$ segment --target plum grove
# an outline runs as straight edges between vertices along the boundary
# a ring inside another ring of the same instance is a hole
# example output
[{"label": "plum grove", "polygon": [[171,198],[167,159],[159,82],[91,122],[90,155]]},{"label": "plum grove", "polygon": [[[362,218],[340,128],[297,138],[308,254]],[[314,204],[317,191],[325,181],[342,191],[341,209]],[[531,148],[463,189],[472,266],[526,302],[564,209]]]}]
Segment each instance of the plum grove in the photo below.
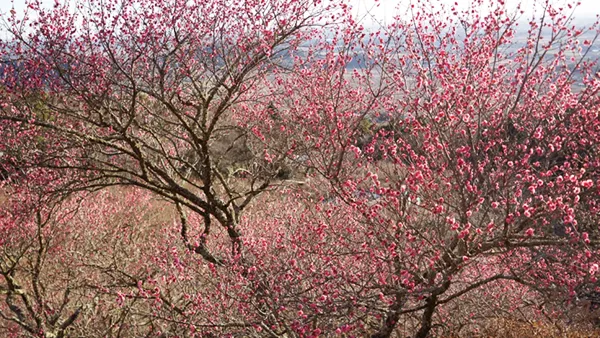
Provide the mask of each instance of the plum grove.
[{"label": "plum grove", "polygon": [[468,8],[433,0],[415,1],[399,9],[396,18],[378,29],[365,29],[344,0],[166,0],[57,0],[53,5],[30,0],[22,14],[13,10],[2,14],[0,93],[0,193],[0,331],[4,336],[59,337],[73,336],[116,337],[310,337],[325,336],[416,337],[475,334],[489,335],[505,322],[543,323],[562,329],[597,326],[600,227],[600,77],[591,54],[599,33],[598,24],[580,28],[571,17],[573,8],[538,0],[530,19],[520,8],[512,10],[501,0],[473,1]]}]

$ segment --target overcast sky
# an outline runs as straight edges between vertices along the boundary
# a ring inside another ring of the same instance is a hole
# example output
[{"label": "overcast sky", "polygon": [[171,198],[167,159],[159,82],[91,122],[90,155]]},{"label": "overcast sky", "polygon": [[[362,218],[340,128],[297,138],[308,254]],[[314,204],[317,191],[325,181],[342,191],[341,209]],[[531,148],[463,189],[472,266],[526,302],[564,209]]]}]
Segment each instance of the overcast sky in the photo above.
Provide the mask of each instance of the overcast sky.
[{"label": "overcast sky", "polygon": [[[397,12],[398,4],[401,10],[409,4],[411,0],[350,0],[353,4],[355,12],[363,16],[367,11],[379,20],[384,22],[390,20]],[[600,14],[600,0],[579,0],[581,4],[577,8],[574,13],[575,18],[580,19],[591,19]],[[525,15],[533,13],[535,0],[505,0],[507,10],[515,9],[518,4],[521,4],[521,9],[525,10]],[[459,7],[464,8],[470,4],[471,0],[441,0],[447,4],[459,3]],[[578,1],[574,0],[551,0],[552,4],[558,7],[565,6],[569,3],[574,4]]]},{"label": "overcast sky", "polygon": [[[363,15],[368,11],[381,22],[389,21],[393,17],[396,12],[396,7],[400,4],[407,5],[411,0],[349,0],[353,5],[356,14]],[[575,13],[576,18],[591,18],[600,14],[600,0],[579,0],[581,4]],[[505,0],[508,8],[514,8],[518,3],[522,3],[522,8],[529,12],[533,6],[534,0]],[[0,12],[7,12],[12,8],[12,4],[11,0],[0,0]],[[442,0],[443,2],[450,3],[458,2],[459,6],[466,7],[472,0]],[[17,11],[21,11],[26,0],[14,0],[14,6]],[[556,4],[574,3],[578,0],[550,0]],[[45,3],[53,3],[53,0],[44,0]]]},{"label": "overcast sky", "polygon": [[[410,2],[406,0],[351,0],[354,6],[362,10],[373,8],[378,16],[384,16],[387,14],[393,13],[396,6],[400,3],[406,4]],[[576,11],[576,15],[593,16],[600,14],[600,0],[580,0],[581,4]],[[514,8],[517,4],[521,3],[523,9],[532,8],[534,1],[532,0],[505,0],[507,7]],[[472,1],[468,0],[444,0],[443,2],[450,4],[456,2],[461,6],[466,6]],[[556,5],[564,5],[568,3],[574,4],[578,1],[553,0],[552,3]],[[375,3],[379,3],[379,7],[374,7]]]}]

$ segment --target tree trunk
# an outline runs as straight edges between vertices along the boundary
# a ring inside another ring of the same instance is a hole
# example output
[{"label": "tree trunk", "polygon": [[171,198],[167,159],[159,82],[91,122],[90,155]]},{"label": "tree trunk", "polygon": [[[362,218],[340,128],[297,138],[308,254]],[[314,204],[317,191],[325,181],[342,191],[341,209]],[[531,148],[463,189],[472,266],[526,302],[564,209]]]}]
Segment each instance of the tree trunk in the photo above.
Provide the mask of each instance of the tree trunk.
[{"label": "tree trunk", "polygon": [[433,295],[427,299],[426,307],[422,317],[421,323],[421,327],[415,335],[415,338],[425,338],[428,336],[432,326],[432,319],[435,309],[437,305],[437,295]]},{"label": "tree trunk", "polygon": [[384,322],[378,332],[372,335],[371,334],[371,338],[386,338],[390,337],[399,320],[401,315],[400,311],[404,305],[406,299],[404,293],[397,292],[395,298],[396,298],[394,303],[387,314]]}]

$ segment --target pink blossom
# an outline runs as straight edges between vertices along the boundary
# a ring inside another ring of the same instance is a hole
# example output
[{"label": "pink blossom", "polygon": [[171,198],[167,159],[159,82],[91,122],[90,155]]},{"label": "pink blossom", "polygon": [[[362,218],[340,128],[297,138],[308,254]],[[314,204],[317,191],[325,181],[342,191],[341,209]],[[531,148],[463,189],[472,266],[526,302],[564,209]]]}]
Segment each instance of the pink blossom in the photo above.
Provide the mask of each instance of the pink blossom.
[{"label": "pink blossom", "polygon": [[591,188],[593,185],[594,184],[592,180],[588,179],[589,180],[582,181],[581,184],[584,188]]},{"label": "pink blossom", "polygon": [[599,268],[599,265],[595,263],[590,265],[589,273],[590,275],[594,275],[598,272]]}]

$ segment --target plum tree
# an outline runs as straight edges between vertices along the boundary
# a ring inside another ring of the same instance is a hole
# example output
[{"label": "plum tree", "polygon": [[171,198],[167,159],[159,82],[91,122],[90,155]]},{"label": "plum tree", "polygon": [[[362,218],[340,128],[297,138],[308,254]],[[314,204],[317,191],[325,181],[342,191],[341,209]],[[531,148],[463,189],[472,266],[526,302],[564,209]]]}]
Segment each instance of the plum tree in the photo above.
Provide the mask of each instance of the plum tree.
[{"label": "plum tree", "polygon": [[[148,189],[184,208],[204,216],[203,235],[197,243],[189,238],[183,221],[181,235],[191,248],[211,262],[222,264],[222,260],[211,253],[206,245],[214,222],[226,228],[232,241],[232,252],[239,255],[241,230],[238,226],[240,215],[254,197],[280,181],[281,168],[266,165],[271,162],[282,163],[286,154],[267,154],[259,141],[251,142],[252,132],[244,126],[239,109],[250,101],[253,105],[268,104],[269,96],[260,90],[274,72],[285,73],[286,62],[310,36],[313,26],[343,20],[332,6],[304,0],[300,1],[233,2],[229,1],[196,2],[174,1],[166,2],[106,1],[74,2],[72,10],[68,2],[58,2],[47,10],[40,1],[29,1],[24,19],[13,12],[6,16],[6,29],[13,38],[2,43],[3,57],[7,61],[3,75],[4,119],[41,128],[58,139],[36,159],[35,165],[80,172],[76,179],[68,183],[70,190],[93,189],[116,185],[133,185]],[[235,161],[244,161],[249,178],[242,184],[231,183],[228,170]]]}]

